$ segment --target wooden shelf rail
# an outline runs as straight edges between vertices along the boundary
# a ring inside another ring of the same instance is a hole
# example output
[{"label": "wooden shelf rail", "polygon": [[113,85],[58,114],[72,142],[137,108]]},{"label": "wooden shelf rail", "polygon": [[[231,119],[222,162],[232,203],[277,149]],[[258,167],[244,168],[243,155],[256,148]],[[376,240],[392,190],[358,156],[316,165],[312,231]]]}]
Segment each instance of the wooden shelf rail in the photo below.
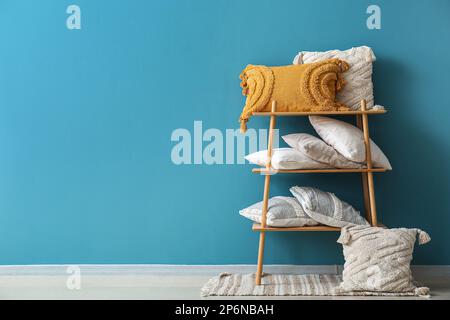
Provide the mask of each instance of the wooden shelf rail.
[{"label": "wooden shelf rail", "polygon": [[384,172],[388,170],[381,168],[374,168],[370,169],[366,168],[358,169],[302,169],[288,170],[284,170],[270,169],[269,171],[265,168],[255,168],[251,170],[253,173],[268,174],[276,174],[280,173],[284,174],[299,173],[357,173],[380,172]]},{"label": "wooden shelf rail", "polygon": [[384,109],[377,109],[375,110],[366,110],[338,111],[333,111],[327,112],[321,111],[299,112],[278,112],[274,111],[270,112],[253,112],[252,115],[255,116],[300,116],[321,115],[325,116],[336,115],[365,115],[363,114],[372,115],[383,114],[388,111]]},{"label": "wooden shelf rail", "polygon": [[[255,222],[252,226],[252,230],[255,231],[262,231],[283,232],[302,231],[306,232],[315,231],[340,231],[341,229],[342,228],[336,227],[332,227],[324,225],[311,226],[295,227],[267,227],[267,225],[264,229],[260,224],[256,223]],[[378,222],[378,227],[384,227],[386,226]]]}]

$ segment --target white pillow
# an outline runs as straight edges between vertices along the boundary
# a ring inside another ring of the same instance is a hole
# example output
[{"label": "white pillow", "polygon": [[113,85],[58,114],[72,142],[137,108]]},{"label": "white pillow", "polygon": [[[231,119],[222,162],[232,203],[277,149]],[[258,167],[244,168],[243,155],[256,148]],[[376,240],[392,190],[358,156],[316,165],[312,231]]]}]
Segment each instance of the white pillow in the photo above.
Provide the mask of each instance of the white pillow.
[{"label": "white pillow", "polygon": [[373,295],[377,293],[427,296],[430,288],[424,287],[417,287],[414,283],[410,268],[410,263],[413,257],[413,251],[417,235],[419,239],[419,244],[425,244],[431,240],[430,236],[425,232],[419,229],[412,229],[400,228],[388,229],[376,227],[360,226],[350,226],[342,229],[340,237],[337,242],[342,244],[345,261],[342,284],[334,290],[338,294]]},{"label": "white pillow", "polygon": [[357,225],[370,225],[360,214],[360,213],[349,204],[336,197],[333,193],[325,192],[315,188],[293,186],[290,191],[300,204],[305,212],[309,217],[322,224],[334,227],[342,227],[354,224]]},{"label": "white pillow", "polygon": [[[272,158],[271,165],[273,169],[280,170],[310,169],[319,169],[330,168],[330,166],[316,161],[309,158],[307,156],[296,150],[291,148],[277,148],[272,150]],[[267,162],[267,150],[257,152],[253,153],[246,156],[245,159],[252,163],[262,166],[266,166]]]},{"label": "white pillow", "polygon": [[[266,221],[268,226],[277,227],[298,227],[318,224],[317,222],[306,215],[303,209],[296,199],[292,197],[277,196],[269,199],[267,217]],[[262,201],[239,211],[240,215],[260,224],[261,222],[263,202]]]},{"label": "white pillow", "polygon": [[[365,148],[363,133],[360,129],[346,122],[331,118],[319,116],[310,116],[309,119],[312,125],[320,137],[348,160],[356,162],[365,162],[366,159]],[[376,167],[391,170],[392,168],[388,159],[377,145],[371,140],[371,154],[373,166]]]},{"label": "white pillow", "polygon": [[[295,64],[312,63],[329,59],[336,58],[344,60],[350,65],[350,69],[342,75],[347,83],[340,92],[337,93],[336,99],[353,109],[360,109],[360,100],[365,99],[367,103],[367,108],[371,109],[374,105],[372,74],[372,63],[376,58],[371,48],[364,46],[349,49],[344,51],[336,50],[321,52],[314,52],[302,51],[298,53],[293,62]],[[380,105],[376,108],[382,108]]]},{"label": "white pillow", "polygon": [[316,137],[309,134],[303,133],[296,133],[282,136],[283,140],[291,147],[299,151],[304,154],[308,157],[316,161],[327,164],[333,167],[338,168],[362,168],[363,164],[354,162],[347,159],[337,152],[334,148],[330,146],[320,139]]}]

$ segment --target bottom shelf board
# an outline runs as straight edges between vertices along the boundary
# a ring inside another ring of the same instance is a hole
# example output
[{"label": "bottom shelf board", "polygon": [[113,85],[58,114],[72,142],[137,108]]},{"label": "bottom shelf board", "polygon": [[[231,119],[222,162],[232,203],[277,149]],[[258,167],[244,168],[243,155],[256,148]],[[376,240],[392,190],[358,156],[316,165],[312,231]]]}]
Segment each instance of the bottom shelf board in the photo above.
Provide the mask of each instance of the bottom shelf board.
[{"label": "bottom shelf board", "polygon": [[[260,224],[256,223],[254,223],[252,227],[253,232],[254,231],[279,231],[283,232],[292,231],[340,231],[341,228],[337,227],[333,227],[322,225],[313,226],[295,227],[267,227],[263,228]],[[384,224],[378,223],[378,227],[381,227],[385,228]]]}]

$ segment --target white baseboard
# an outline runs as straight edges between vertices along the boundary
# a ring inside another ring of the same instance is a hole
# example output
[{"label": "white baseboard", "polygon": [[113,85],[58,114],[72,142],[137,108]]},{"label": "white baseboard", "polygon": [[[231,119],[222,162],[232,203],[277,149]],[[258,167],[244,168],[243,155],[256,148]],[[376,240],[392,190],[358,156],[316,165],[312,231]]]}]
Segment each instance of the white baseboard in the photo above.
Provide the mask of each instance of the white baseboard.
[{"label": "white baseboard", "polygon": [[[66,275],[69,267],[74,266],[79,267],[82,274],[87,275],[178,275],[216,275],[222,272],[241,273],[251,273],[256,271],[256,265],[177,265],[155,264],[104,264],[100,265],[88,264],[70,265],[6,265],[0,266],[0,276],[23,275]],[[336,273],[340,272],[340,266],[334,265],[264,265],[264,271],[270,273]]]},{"label": "white baseboard", "polygon": [[[175,265],[153,264],[122,264],[124,265],[110,264],[97,265],[91,264],[84,264],[76,265],[4,265],[0,266],[0,276],[39,276],[46,275],[50,276],[67,275],[69,266],[76,266],[80,268],[80,272],[84,275],[168,275],[216,275],[222,272],[241,273],[251,273],[256,271],[256,265]],[[268,273],[277,273],[298,274],[317,273],[338,274],[342,272],[343,265],[264,265],[264,271]],[[418,265],[412,266],[413,274],[420,275],[446,277],[450,277],[450,265]]]}]

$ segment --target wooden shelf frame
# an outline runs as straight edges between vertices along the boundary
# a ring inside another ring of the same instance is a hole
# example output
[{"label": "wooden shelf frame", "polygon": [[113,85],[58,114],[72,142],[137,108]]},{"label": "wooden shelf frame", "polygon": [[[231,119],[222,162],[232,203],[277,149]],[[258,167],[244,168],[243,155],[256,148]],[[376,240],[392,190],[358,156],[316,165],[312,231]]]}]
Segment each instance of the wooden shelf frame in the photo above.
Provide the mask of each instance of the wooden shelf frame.
[{"label": "wooden shelf frame", "polygon": [[[267,226],[267,216],[271,177],[275,174],[282,173],[290,174],[297,173],[361,173],[365,215],[369,223],[373,226],[384,226],[377,221],[377,217],[373,177],[373,173],[387,171],[382,168],[373,168],[370,146],[370,141],[368,119],[368,115],[374,115],[383,114],[387,112],[386,110],[367,110],[365,100],[361,100],[361,109],[352,111],[312,112],[276,112],[276,101],[272,101],[271,112],[257,112],[252,114],[255,116],[270,116],[267,156],[267,166],[260,168],[254,168],[251,172],[261,174],[265,176],[261,224],[253,224],[252,230],[260,233],[256,277],[255,281],[256,285],[260,285],[263,268],[263,262],[266,232],[311,231],[340,231],[340,228],[332,227],[321,225],[317,226],[297,227],[280,228]],[[366,167],[358,169],[310,169],[288,170],[276,170],[271,167],[271,163],[273,148],[273,139],[276,121],[276,117],[281,116],[309,116],[312,115],[322,115],[326,116],[335,115],[348,115],[355,116],[357,127],[361,129],[363,133],[366,155]]]}]

